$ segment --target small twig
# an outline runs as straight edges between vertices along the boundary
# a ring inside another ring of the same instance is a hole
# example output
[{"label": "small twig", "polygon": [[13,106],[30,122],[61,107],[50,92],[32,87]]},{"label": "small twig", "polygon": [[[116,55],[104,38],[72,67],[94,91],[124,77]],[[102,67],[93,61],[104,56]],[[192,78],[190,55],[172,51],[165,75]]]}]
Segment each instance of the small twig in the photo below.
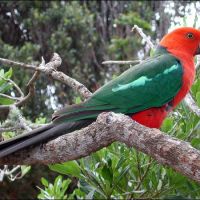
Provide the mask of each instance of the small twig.
[{"label": "small twig", "polygon": [[17,171],[20,167],[20,165],[18,165],[11,170],[6,170],[6,175],[9,175]]},{"label": "small twig", "polygon": [[29,89],[29,91],[27,95],[14,105],[16,106],[20,106],[24,104],[26,103],[24,102],[27,102],[30,97],[34,96],[35,89],[34,85],[34,81],[38,78],[39,74],[39,71],[35,71],[35,72],[30,80],[27,85],[27,86]]},{"label": "small twig", "polygon": [[132,31],[137,30],[137,31],[143,39],[144,39],[151,49],[154,49],[154,45],[151,41],[149,37],[143,32],[142,28],[141,28],[136,25],[134,25],[134,28],[133,26]]},{"label": "small twig", "polygon": [[9,180],[13,181],[17,179],[20,179],[22,177],[21,172],[21,170],[15,175],[13,174],[15,173],[20,169],[21,169],[21,166],[20,165],[14,166],[10,171],[7,165],[4,165],[4,169],[2,171],[0,168],[0,182],[2,182],[5,175],[6,176],[10,179]]},{"label": "small twig", "polygon": [[20,126],[17,126],[13,127],[0,127],[0,134],[4,132],[9,132],[12,131],[10,132],[14,131],[19,130],[17,129],[22,128]]},{"label": "small twig", "polygon": [[[29,87],[29,91],[28,93],[25,97],[15,104],[16,106],[20,106],[24,104],[30,97],[34,96],[35,89],[34,84],[34,83],[38,77],[40,73],[39,71],[35,71],[32,77],[29,81],[27,85],[28,89]],[[39,66],[39,67],[43,67],[45,64],[45,62],[42,56],[42,60],[40,65]]]},{"label": "small twig", "polygon": [[107,61],[104,61],[101,63],[105,65],[110,64],[137,64],[141,62],[140,60],[124,61],[116,61],[111,60]]},{"label": "small twig", "polygon": [[7,65],[13,67],[17,66],[28,69],[32,70],[36,70],[36,66],[31,65],[19,62],[9,60],[9,59],[0,58],[0,63],[3,65]]},{"label": "small twig", "polygon": [[20,125],[22,128],[28,131],[29,131],[33,130],[28,126],[26,121],[21,114],[19,110],[15,105],[11,105],[10,108],[10,110],[13,110],[16,114],[18,117]]},{"label": "small twig", "polygon": [[[8,120],[4,122],[4,123],[0,128],[0,134],[4,132],[8,132],[12,131],[10,132],[16,131],[23,128],[20,124],[15,124],[15,126],[10,127],[12,122],[9,121],[11,120]],[[28,125],[31,129],[35,129],[40,127],[48,125],[48,123],[44,124],[38,124],[30,123],[30,124],[28,123],[30,125]],[[25,123],[27,124],[27,122]]]},{"label": "small twig", "polygon": [[[11,181],[13,181],[17,179],[19,179],[23,176],[21,174],[21,170],[19,171],[20,172],[16,173],[19,169],[21,169],[21,167],[21,165],[18,165],[11,170],[6,173],[6,174]],[[15,173],[17,174],[15,175],[12,175]]]},{"label": "small twig", "polygon": [[0,96],[3,97],[13,100],[18,100],[19,102],[20,98],[18,97],[14,97],[4,94],[0,93]]}]

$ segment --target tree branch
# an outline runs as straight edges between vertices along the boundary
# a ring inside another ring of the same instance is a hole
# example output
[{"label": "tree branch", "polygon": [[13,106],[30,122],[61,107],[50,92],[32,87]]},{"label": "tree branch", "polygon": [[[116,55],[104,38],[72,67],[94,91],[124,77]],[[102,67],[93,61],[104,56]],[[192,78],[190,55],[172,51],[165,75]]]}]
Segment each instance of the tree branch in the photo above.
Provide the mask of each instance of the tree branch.
[{"label": "tree branch", "polygon": [[136,30],[145,41],[149,46],[151,49],[154,49],[155,47],[151,40],[151,38],[144,33],[142,29],[143,28],[138,27],[140,26],[134,25],[133,29],[132,27],[132,32]]},{"label": "tree branch", "polygon": [[3,97],[13,100],[18,100],[19,102],[20,98],[19,97],[15,97],[4,94],[0,93],[0,96]]},{"label": "tree branch", "polygon": [[31,131],[33,129],[31,128],[27,125],[27,122],[22,115],[19,110],[15,105],[11,105],[10,108],[11,110],[12,108],[13,112],[15,112],[18,117],[19,123],[22,128],[27,131]]},{"label": "tree branch", "polygon": [[142,61],[138,60],[126,61],[121,61],[107,60],[109,61],[104,61],[101,63],[105,65],[112,64],[124,64],[122,65],[127,64],[134,64],[134,65],[139,63]]},{"label": "tree branch", "polygon": [[9,156],[0,159],[0,164],[34,164],[38,163],[43,164],[58,163],[66,161],[78,159],[90,155],[91,153],[109,145],[115,141],[119,141],[125,143],[127,146],[132,147],[149,155],[155,159],[160,163],[171,167],[175,170],[192,179],[200,183],[200,152],[194,148],[188,143],[169,136],[156,129],[150,129],[139,124],[127,116],[110,112],[100,114],[96,122],[83,129],[62,136],[45,144],[32,148],[30,147],[24,150],[19,151]]},{"label": "tree branch", "polygon": [[12,131],[10,132],[15,131],[21,128],[21,126],[16,126],[14,127],[0,127],[0,134],[4,132],[9,132]]},{"label": "tree branch", "polygon": [[91,96],[91,92],[82,84],[76,80],[59,71],[57,71],[57,69],[61,64],[61,60],[60,56],[56,53],[55,52],[52,58],[49,63],[48,63],[44,66],[37,66],[29,65],[24,63],[12,61],[7,59],[0,58],[0,63],[7,66],[18,67],[20,67],[26,69],[37,71],[41,72],[51,77],[56,80],[61,82],[69,86],[79,93],[84,99],[86,99]]}]

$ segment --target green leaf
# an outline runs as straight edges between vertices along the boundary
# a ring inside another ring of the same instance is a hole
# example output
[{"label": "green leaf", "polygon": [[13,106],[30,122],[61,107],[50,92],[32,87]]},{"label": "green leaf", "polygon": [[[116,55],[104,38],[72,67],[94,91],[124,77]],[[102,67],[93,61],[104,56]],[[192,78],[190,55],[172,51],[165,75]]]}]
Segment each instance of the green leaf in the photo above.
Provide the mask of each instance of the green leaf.
[{"label": "green leaf", "polygon": [[1,85],[0,86],[0,93],[4,93],[11,89],[13,86],[11,83],[5,83]]},{"label": "green leaf", "polygon": [[113,175],[112,170],[108,167],[107,166],[106,164],[105,164],[102,170],[102,173],[101,173],[104,179],[109,181],[111,185],[113,179]]},{"label": "green leaf", "polygon": [[61,196],[64,196],[65,193],[68,188],[68,187],[71,182],[71,180],[69,179],[65,180],[62,182],[62,191],[60,193]]},{"label": "green leaf", "polygon": [[165,119],[162,125],[161,129],[163,132],[167,132],[171,130],[173,126],[173,119],[169,117]]},{"label": "green leaf", "polygon": [[45,124],[46,122],[46,117],[38,117],[37,119],[36,117],[35,123],[38,124]]},{"label": "green leaf", "polygon": [[122,165],[125,161],[125,157],[123,156],[121,156],[116,166],[116,170],[118,170]]},{"label": "green leaf", "polygon": [[60,192],[60,191],[62,184],[62,176],[59,175],[55,180],[54,183],[54,190],[55,194],[59,194]]},{"label": "green leaf", "polygon": [[14,103],[15,101],[11,99],[4,97],[0,97],[0,105],[9,105]]},{"label": "green leaf", "polygon": [[150,51],[150,57],[154,55],[155,51],[156,50],[152,49]]},{"label": "green leaf", "polygon": [[48,192],[51,196],[53,193],[53,189],[54,187],[52,183],[49,183],[48,187],[46,192]]},{"label": "green leaf", "polygon": [[44,199],[44,195],[41,193],[37,196],[38,198],[39,199]]},{"label": "green leaf", "polygon": [[67,189],[69,184],[71,183],[71,180],[69,179],[65,180],[62,182],[62,187],[63,189]]},{"label": "green leaf", "polygon": [[200,92],[197,92],[196,95],[197,105],[200,106]]},{"label": "green leaf", "polygon": [[0,78],[3,77],[4,77],[4,69],[1,69],[0,72]]},{"label": "green leaf", "polygon": [[200,149],[200,138],[193,138],[191,142],[191,145],[195,148]]},{"label": "green leaf", "polygon": [[41,179],[41,183],[46,187],[48,187],[49,183],[48,182],[45,178],[42,177]]},{"label": "green leaf", "polygon": [[9,132],[11,131],[7,132],[3,132],[2,135],[3,139],[6,140],[14,137],[15,136],[16,136],[15,132]]},{"label": "green leaf", "polygon": [[130,165],[127,165],[129,166],[125,166],[127,167],[121,171],[121,172],[114,182],[113,187],[113,188],[119,183],[123,176],[125,176],[128,172],[130,168]]},{"label": "green leaf", "polygon": [[4,75],[4,77],[8,79],[11,78],[11,77],[13,73],[13,71],[11,67]]},{"label": "green leaf", "polygon": [[6,83],[6,81],[2,79],[1,78],[0,76],[0,86],[1,86]]},{"label": "green leaf", "polygon": [[85,199],[93,199],[94,193],[95,193],[95,189],[93,189],[86,195]]},{"label": "green leaf", "polygon": [[162,180],[159,179],[158,186],[157,184],[157,189],[158,191],[161,190],[162,186]]},{"label": "green leaf", "polygon": [[[81,196],[82,198],[83,199],[87,199],[85,197],[85,193],[79,188],[78,188],[74,190],[73,195],[75,195],[80,198]],[[71,199],[70,197],[69,199]]]},{"label": "green leaf", "polygon": [[75,98],[75,104],[78,104],[82,102],[80,97],[79,96]]},{"label": "green leaf", "polygon": [[31,168],[31,166],[27,166],[23,165],[21,166],[21,170],[22,176],[23,176],[29,172]]},{"label": "green leaf", "polygon": [[80,178],[81,177],[80,175],[81,171],[79,166],[77,162],[75,161],[70,161],[60,164],[49,165],[49,168],[54,171],[58,172],[62,174],[69,175]]}]

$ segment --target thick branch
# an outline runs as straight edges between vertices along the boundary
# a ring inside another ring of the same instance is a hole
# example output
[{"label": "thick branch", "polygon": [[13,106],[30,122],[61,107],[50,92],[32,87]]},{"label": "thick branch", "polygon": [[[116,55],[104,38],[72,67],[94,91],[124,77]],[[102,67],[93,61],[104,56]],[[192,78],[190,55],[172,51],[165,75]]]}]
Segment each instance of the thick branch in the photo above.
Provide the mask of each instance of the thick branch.
[{"label": "thick branch", "polygon": [[62,136],[39,147],[29,148],[19,151],[12,155],[0,159],[0,164],[29,164],[44,163],[42,164],[57,163],[77,159],[90,155],[91,153],[109,145],[116,140],[124,143],[129,147],[133,147],[149,155],[155,159],[160,163],[171,167],[181,173],[200,183],[200,152],[194,148],[188,143],[169,136],[156,129],[147,128],[133,121],[127,116],[121,114],[109,113],[102,113],[93,124],[81,130]]}]

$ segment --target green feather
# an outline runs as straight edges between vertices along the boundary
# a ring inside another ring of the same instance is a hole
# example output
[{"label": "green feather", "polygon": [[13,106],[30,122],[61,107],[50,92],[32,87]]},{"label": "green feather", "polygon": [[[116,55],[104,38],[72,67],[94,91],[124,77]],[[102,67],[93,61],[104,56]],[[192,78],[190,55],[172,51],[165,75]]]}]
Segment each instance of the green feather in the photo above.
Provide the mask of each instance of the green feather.
[{"label": "green feather", "polygon": [[183,69],[180,62],[174,57],[170,54],[165,52],[160,53],[158,52],[154,57],[150,58],[143,62],[131,68],[123,73],[118,77],[111,81],[106,84],[98,90],[86,101],[82,104],[66,108],[60,111],[56,112],[56,119],[55,121],[59,123],[63,121],[71,121],[90,118],[95,118],[100,112],[105,111],[111,111],[120,112],[126,114],[134,113],[153,107],[159,107],[171,101],[178,92],[182,85],[182,81]]}]

